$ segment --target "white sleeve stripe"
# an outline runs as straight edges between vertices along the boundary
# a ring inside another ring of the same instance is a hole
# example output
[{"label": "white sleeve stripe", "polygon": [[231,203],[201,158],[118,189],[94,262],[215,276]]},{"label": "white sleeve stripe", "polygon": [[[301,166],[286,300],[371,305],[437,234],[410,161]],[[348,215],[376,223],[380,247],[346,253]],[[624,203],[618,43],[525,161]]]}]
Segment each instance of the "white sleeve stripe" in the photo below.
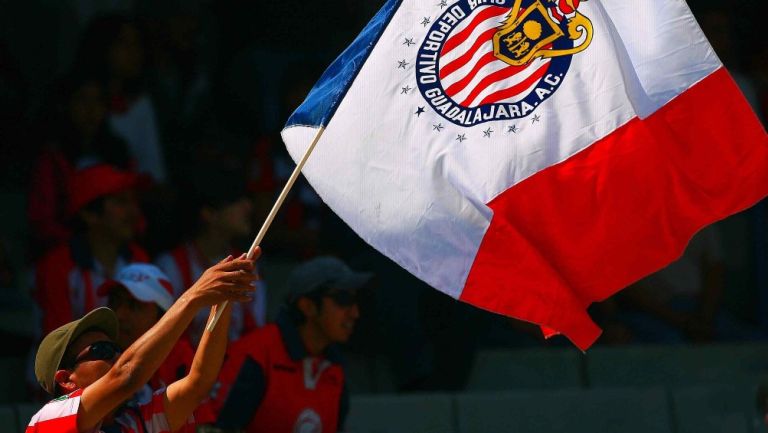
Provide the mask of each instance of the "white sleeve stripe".
[{"label": "white sleeve stripe", "polygon": [[80,401],[80,397],[70,398],[58,401],[53,401],[47,404],[36,414],[32,418],[29,425],[32,425],[38,422],[46,421],[78,414],[78,412]]}]

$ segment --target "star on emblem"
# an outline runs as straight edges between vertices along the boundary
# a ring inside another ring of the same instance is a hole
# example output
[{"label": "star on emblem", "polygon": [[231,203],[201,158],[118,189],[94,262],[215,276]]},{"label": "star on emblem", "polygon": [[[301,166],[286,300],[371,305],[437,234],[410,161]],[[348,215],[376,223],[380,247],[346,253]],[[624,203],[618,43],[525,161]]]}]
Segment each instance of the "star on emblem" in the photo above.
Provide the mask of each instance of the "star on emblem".
[{"label": "star on emblem", "polygon": [[398,69],[403,68],[401,69],[406,69],[406,67],[409,63],[404,59],[402,61],[398,61]]},{"label": "star on emblem", "polygon": [[492,133],[495,132],[489,127],[487,130],[483,131],[484,137],[490,138]]},{"label": "star on emblem", "polygon": [[405,38],[403,45],[407,45],[409,47],[416,44],[414,40],[414,38]]},{"label": "star on emblem", "polygon": [[429,24],[431,23],[431,19],[428,17],[424,17],[420,24],[421,24],[425,27]]},{"label": "star on emblem", "polygon": [[433,125],[433,130],[440,132],[444,127],[441,122],[437,124]]},{"label": "star on emblem", "polygon": [[508,127],[508,132],[515,133],[519,130],[516,125],[513,125]]},{"label": "star on emblem", "polygon": [[441,0],[438,5],[438,6],[442,9],[447,6],[447,0]]},{"label": "star on emblem", "polygon": [[456,139],[456,140],[460,142],[460,143],[466,140],[467,139],[465,134],[459,134]]},{"label": "star on emblem", "polygon": [[541,117],[538,115],[534,115],[532,119],[532,123],[535,123],[540,121]]},{"label": "star on emblem", "polygon": [[414,114],[418,117],[425,112],[425,108],[423,107],[418,107],[417,111]]},{"label": "star on emblem", "polygon": [[409,94],[410,91],[413,90],[409,85],[405,85],[407,86],[401,88],[401,94]]}]

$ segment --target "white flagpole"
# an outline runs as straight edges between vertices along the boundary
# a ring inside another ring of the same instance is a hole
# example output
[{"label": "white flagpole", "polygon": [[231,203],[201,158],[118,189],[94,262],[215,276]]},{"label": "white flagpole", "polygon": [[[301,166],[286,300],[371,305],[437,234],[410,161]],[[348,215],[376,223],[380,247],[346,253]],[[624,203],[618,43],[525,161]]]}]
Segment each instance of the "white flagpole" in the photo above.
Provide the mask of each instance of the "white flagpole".
[{"label": "white flagpole", "polygon": [[[251,246],[247,254],[248,259],[252,259],[256,249],[260,244],[291,189],[298,178],[305,164],[325,130],[325,126],[321,126],[318,130],[311,144],[294,170],[272,208]],[[228,300],[215,307],[215,314],[205,329],[209,332],[213,330],[227,305]]]}]

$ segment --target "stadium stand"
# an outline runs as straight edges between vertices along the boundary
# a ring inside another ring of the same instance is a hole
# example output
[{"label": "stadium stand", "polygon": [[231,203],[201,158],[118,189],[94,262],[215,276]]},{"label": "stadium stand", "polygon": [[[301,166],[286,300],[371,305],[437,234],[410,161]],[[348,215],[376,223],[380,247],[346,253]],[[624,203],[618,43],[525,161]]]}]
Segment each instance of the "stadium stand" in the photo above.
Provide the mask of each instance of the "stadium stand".
[{"label": "stadium stand", "polygon": [[580,387],[584,385],[582,377],[582,356],[576,348],[565,349],[553,348],[551,349],[531,349],[514,351],[506,350],[498,350],[482,351],[477,354],[467,386],[468,391],[497,391],[518,389],[543,388],[565,388]]},{"label": "stadium stand", "polygon": [[596,387],[648,386],[656,385],[673,386],[691,386],[711,384],[744,384],[753,382],[754,378],[768,371],[768,345],[763,343],[753,344],[728,344],[697,346],[640,346],[613,348],[596,348],[586,353],[587,386]]},{"label": "stadium stand", "polygon": [[18,433],[19,429],[18,430],[16,414],[12,406],[0,406],[0,433]]},{"label": "stadium stand", "polygon": [[396,396],[392,395],[360,396],[353,396],[351,400],[351,411],[347,420],[347,430],[351,433],[398,433],[402,432],[417,433],[451,433],[455,431],[454,422],[453,400],[451,396],[444,394],[423,394],[419,395]]},{"label": "stadium stand", "polygon": [[579,432],[602,433],[648,433],[671,433],[669,405],[667,395],[662,388],[632,389],[529,391],[523,392],[488,394],[466,394],[457,396],[459,431],[463,433],[509,432],[524,433],[570,433]]},{"label": "stadium stand", "polygon": [[676,428],[677,433],[749,433],[751,421],[757,416],[754,409],[754,398],[756,391],[756,385],[716,385],[707,387],[703,386],[683,388],[674,390],[672,394]]}]

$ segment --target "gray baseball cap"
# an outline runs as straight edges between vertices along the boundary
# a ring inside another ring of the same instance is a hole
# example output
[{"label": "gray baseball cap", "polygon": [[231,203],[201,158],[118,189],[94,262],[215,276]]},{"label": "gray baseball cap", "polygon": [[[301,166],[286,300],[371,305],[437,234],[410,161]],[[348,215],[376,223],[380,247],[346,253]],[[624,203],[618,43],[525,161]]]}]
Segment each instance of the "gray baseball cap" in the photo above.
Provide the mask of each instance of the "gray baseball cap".
[{"label": "gray baseball cap", "polygon": [[373,277],[372,273],[354,271],[341,260],[330,256],[321,256],[303,263],[293,270],[288,279],[288,295],[287,300],[290,304],[301,296],[309,294],[322,287],[327,287],[339,290],[348,290],[353,291],[366,285]]}]

